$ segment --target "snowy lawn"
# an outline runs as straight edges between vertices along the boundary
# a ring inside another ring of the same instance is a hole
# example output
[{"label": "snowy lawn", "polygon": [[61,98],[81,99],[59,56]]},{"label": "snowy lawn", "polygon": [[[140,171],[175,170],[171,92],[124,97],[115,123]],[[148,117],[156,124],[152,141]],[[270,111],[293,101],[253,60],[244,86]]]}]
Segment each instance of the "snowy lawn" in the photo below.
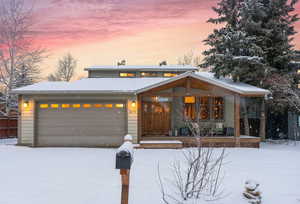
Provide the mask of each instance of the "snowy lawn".
[{"label": "snowy lawn", "polygon": [[[0,142],[0,204],[58,204],[62,203],[75,204],[120,204],[120,180],[119,171],[114,169],[115,149],[69,148],[34,148],[20,147]],[[291,144],[263,144],[261,149],[230,148],[226,150],[228,154],[226,167],[225,190],[228,195],[224,199],[209,203],[216,204],[242,204],[247,202],[243,200],[241,195],[243,190],[245,180],[254,179],[261,184],[263,203],[270,204],[300,204],[300,145],[295,146]],[[157,204],[162,203],[157,177],[157,164],[160,163],[161,173],[164,177],[171,175],[169,168],[171,161],[182,157],[181,150],[146,150],[140,149],[135,151],[135,159],[131,173],[130,204]]]}]

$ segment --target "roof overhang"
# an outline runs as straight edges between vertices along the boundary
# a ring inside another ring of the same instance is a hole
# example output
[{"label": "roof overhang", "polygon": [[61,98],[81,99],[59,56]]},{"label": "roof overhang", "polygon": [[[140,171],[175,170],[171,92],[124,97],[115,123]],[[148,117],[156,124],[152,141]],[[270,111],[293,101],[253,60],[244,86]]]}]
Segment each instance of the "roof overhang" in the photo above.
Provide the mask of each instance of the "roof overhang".
[{"label": "roof overhang", "polygon": [[258,90],[260,91],[246,91],[236,88],[235,87],[226,85],[226,83],[217,80],[213,80],[209,78],[204,77],[193,72],[187,72],[182,74],[165,81],[140,89],[136,91],[136,94],[140,94],[142,93],[158,87],[161,86],[168,84],[187,77],[191,77],[196,79],[210,84],[217,87],[231,91],[240,95],[247,96],[264,96],[270,94],[270,91],[263,89]]}]

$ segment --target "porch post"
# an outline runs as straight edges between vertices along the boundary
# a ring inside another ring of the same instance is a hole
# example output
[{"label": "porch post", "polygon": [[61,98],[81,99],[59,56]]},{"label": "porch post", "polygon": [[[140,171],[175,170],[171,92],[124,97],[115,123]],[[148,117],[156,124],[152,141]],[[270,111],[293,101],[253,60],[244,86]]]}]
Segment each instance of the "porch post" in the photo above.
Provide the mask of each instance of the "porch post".
[{"label": "porch post", "polygon": [[261,107],[260,122],[260,128],[259,135],[261,139],[261,141],[265,141],[266,137],[266,132],[265,128],[266,124],[265,105],[265,99],[263,99],[262,102]]},{"label": "porch post", "polygon": [[235,145],[236,147],[240,147],[240,97],[239,95],[235,95],[234,98],[234,112],[235,126],[234,130],[235,130],[234,134],[235,138]]}]

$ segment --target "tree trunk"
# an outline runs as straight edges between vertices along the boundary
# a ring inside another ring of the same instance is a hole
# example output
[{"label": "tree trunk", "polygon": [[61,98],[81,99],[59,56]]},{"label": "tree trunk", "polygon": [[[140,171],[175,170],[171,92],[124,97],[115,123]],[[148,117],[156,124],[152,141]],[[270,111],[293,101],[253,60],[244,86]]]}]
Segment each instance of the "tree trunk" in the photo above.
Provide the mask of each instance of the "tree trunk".
[{"label": "tree trunk", "polygon": [[249,123],[247,111],[246,100],[244,97],[241,101],[242,104],[240,105],[242,105],[243,113],[244,131],[245,130],[244,134],[248,136],[250,136],[250,132]]}]

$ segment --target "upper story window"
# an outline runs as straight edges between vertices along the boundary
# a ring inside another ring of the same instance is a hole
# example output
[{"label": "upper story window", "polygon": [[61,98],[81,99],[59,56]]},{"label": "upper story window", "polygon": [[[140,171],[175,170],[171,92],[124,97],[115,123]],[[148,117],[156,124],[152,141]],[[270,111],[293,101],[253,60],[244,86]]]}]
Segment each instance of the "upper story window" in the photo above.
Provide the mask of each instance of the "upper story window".
[{"label": "upper story window", "polygon": [[136,74],[135,73],[125,72],[120,72],[119,76],[122,77],[136,77]]},{"label": "upper story window", "polygon": [[141,72],[141,77],[156,77],[159,75],[155,72]]},{"label": "upper story window", "polygon": [[177,73],[164,73],[163,76],[166,77],[174,77],[178,75]]}]

